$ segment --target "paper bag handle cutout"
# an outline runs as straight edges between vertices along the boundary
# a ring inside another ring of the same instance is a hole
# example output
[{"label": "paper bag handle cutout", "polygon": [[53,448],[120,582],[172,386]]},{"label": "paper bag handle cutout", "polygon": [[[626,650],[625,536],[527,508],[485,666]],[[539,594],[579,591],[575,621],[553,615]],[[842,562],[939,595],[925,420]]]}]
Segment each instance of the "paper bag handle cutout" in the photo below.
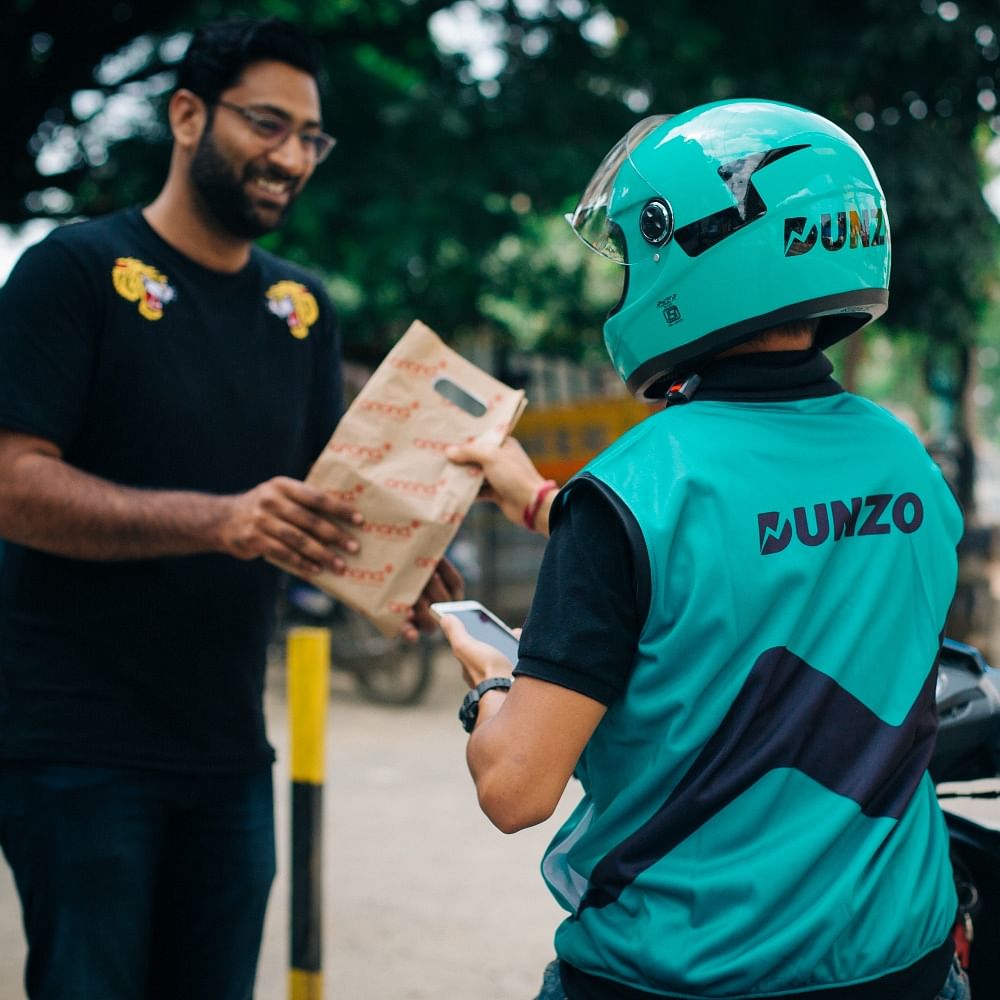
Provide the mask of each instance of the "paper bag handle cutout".
[{"label": "paper bag handle cutout", "polygon": [[443,397],[473,417],[481,417],[487,413],[487,408],[485,404],[471,394],[467,392],[450,379],[442,377],[435,382],[433,388]]}]

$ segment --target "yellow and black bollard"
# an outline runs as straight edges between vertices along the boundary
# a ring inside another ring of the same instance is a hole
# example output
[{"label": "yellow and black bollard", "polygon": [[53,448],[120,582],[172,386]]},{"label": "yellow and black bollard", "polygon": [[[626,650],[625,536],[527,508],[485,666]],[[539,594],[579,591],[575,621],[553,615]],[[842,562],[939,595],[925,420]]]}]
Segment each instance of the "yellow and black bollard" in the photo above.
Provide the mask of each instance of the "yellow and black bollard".
[{"label": "yellow and black bollard", "polygon": [[322,795],[324,775],[324,738],[329,685],[330,633],[327,628],[302,628],[291,629],[287,644],[287,675],[291,754],[291,867],[289,1000],[322,1000],[321,952],[322,870]]}]

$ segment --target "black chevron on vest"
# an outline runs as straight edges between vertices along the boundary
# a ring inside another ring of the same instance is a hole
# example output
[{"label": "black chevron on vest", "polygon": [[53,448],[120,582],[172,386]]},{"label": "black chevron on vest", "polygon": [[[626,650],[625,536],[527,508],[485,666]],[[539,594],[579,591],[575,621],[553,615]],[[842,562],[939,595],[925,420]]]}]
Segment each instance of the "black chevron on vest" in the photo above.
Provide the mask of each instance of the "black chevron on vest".
[{"label": "black chevron on vest", "polygon": [[901,818],[931,760],[937,729],[935,699],[936,661],[913,705],[899,727],[887,724],[834,680],[783,647],[774,647],[760,655],[720,726],[676,788],[651,818],[595,865],[578,912],[614,902],[632,882],[767,773],[778,768],[795,768],[831,791],[857,802],[866,816]]}]

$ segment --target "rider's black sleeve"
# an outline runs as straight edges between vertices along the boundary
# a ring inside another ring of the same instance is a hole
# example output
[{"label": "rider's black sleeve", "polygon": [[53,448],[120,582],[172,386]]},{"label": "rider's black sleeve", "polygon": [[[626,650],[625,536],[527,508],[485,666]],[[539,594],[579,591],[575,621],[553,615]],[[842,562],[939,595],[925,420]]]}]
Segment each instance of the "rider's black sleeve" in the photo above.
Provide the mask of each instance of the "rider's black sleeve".
[{"label": "rider's black sleeve", "polygon": [[551,537],[545,550],[531,607],[521,640],[515,676],[525,675],[561,685],[608,705],[624,690],[631,674],[639,633],[648,608],[649,568],[641,533],[631,514],[596,481],[576,480],[553,520]]}]

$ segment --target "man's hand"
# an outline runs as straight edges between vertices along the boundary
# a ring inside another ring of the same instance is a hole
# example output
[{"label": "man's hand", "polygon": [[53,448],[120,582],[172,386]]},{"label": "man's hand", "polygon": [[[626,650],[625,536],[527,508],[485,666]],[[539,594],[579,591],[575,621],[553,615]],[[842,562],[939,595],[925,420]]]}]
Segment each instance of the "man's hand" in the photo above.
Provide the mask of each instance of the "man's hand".
[{"label": "man's hand", "polygon": [[433,632],[438,626],[437,619],[430,610],[430,603],[460,600],[464,597],[464,581],[459,572],[449,560],[442,558],[438,563],[434,573],[414,606],[409,613],[408,620],[401,629],[401,636],[412,643],[418,640],[420,632]]},{"label": "man's hand", "polygon": [[[492,646],[471,637],[461,620],[453,615],[445,615],[441,620],[441,629],[449,643],[455,656],[462,665],[462,677],[471,689],[484,680],[495,677],[508,677],[512,675],[513,666],[505,656]],[[519,637],[521,629],[514,629],[515,634]]]},{"label": "man's hand", "polygon": [[336,551],[356,553],[361,546],[344,525],[361,526],[364,517],[351,506],[306,483],[286,477],[277,477],[264,482],[245,493],[223,499],[227,502],[225,515],[219,527],[219,548],[225,553],[244,560],[263,557],[299,574],[315,574],[323,570],[342,573],[346,565]]},{"label": "man's hand", "polygon": [[[447,448],[446,455],[450,461],[460,464],[476,464],[482,468],[486,480],[480,492],[480,498],[496,503],[507,519],[516,525],[524,528],[524,512],[534,502],[539,490],[546,482],[517,440],[498,431],[487,433],[469,444]],[[554,498],[554,493],[547,496],[536,520],[546,534],[548,511]]]}]

